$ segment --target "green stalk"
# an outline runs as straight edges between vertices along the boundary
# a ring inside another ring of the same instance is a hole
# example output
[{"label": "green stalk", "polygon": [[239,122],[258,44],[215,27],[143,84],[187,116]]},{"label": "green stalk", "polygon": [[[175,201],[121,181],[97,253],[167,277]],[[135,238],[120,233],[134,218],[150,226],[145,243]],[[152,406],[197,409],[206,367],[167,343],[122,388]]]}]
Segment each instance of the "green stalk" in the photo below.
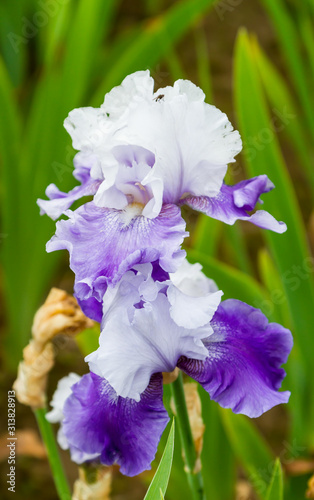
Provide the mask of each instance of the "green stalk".
[{"label": "green stalk", "polygon": [[204,491],[203,480],[201,472],[194,473],[195,469],[197,458],[192,434],[188,414],[185,397],[183,384],[182,373],[180,373],[176,381],[171,384],[172,396],[174,401],[176,412],[176,419],[179,431],[182,447],[184,451],[187,476],[191,491],[193,500],[206,500]]},{"label": "green stalk", "polygon": [[62,500],[71,500],[72,496],[70,490],[63,468],[56,443],[54,434],[50,423],[45,419],[46,411],[44,408],[39,408],[34,411],[40,431],[41,435],[47,451],[49,463],[52,471],[53,477],[58,494],[59,498]]}]

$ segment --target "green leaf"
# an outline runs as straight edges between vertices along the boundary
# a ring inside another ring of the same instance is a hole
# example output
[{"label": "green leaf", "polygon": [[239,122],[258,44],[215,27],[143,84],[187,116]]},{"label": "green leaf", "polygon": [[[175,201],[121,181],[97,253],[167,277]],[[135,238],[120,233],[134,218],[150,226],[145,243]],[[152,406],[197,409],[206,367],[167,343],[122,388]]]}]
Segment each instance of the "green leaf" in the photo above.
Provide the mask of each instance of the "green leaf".
[{"label": "green leaf", "polygon": [[288,305],[287,300],[278,271],[268,251],[264,248],[258,252],[258,262],[260,274],[263,283],[269,293],[270,297],[269,305],[270,311],[276,321],[291,328],[291,324],[290,311]]},{"label": "green leaf", "polygon": [[228,260],[235,263],[233,264],[243,272],[249,275],[253,275],[253,271],[245,240],[242,231],[242,225],[238,224],[230,225],[224,224],[222,229],[223,231],[223,245],[227,253],[230,257]]},{"label": "green leaf", "polygon": [[214,256],[216,252],[222,230],[222,224],[218,221],[205,215],[200,213],[197,220],[196,227],[192,234],[192,238],[191,245],[193,249],[199,252],[209,256]]},{"label": "green leaf", "polygon": [[312,369],[312,354],[309,348],[312,343],[312,312],[314,300],[314,289],[312,276],[313,266],[313,261],[310,255],[304,226],[292,182],[290,178],[275,134],[272,128],[270,115],[266,104],[256,64],[255,52],[250,39],[243,30],[238,36],[235,55],[235,100],[240,132],[244,143],[244,160],[250,175],[267,174],[276,186],[275,190],[264,197],[265,202],[264,207],[278,219],[287,222],[288,229],[286,233],[279,235],[269,231],[264,231],[263,235],[267,241],[279,273],[288,302],[294,328],[295,343],[300,350],[308,371],[309,380],[313,380],[314,373]]},{"label": "green leaf", "polygon": [[309,146],[306,134],[300,119],[300,111],[293,97],[285,80],[280,74],[275,66],[262,50],[259,45],[257,40],[252,38],[252,48],[258,68],[260,77],[263,84],[263,88],[272,107],[274,129],[280,133],[286,135],[294,148],[300,160],[304,167],[305,173],[310,183],[313,196],[314,194],[314,171],[312,161],[309,152]]},{"label": "green leaf", "polygon": [[[4,267],[4,281],[6,288],[6,305],[8,312],[9,320],[13,326],[14,322],[18,317],[19,305],[19,301],[21,294],[19,268],[16,262],[16,255],[15,251],[21,247],[19,230],[23,222],[17,215],[21,209],[21,198],[18,193],[19,177],[20,173],[18,167],[19,151],[21,131],[21,120],[15,104],[12,85],[7,70],[1,57],[0,58],[0,106],[2,118],[0,122],[1,177],[1,205],[2,223],[0,241]],[[10,342],[10,338],[9,332],[6,338],[6,343],[8,349],[6,359],[10,359],[18,351],[20,354],[27,338],[28,332],[24,330],[18,337],[14,339],[14,345]]]},{"label": "green leaf", "polygon": [[147,492],[143,500],[160,500],[160,492],[165,495],[167,488],[169,480],[172,464],[174,448],[174,441],[175,423],[174,418],[172,424],[169,434],[165,449],[162,457],[156,472]]},{"label": "green leaf", "polygon": [[196,53],[197,71],[199,86],[204,92],[206,96],[206,102],[211,103],[213,99],[212,85],[211,78],[210,62],[208,54],[208,49],[206,33],[203,23],[199,23],[199,25],[195,27],[194,33]]},{"label": "green leaf", "polygon": [[225,500],[233,497],[234,484],[236,479],[236,466],[234,453],[224,428],[218,406],[216,402],[210,400],[208,393],[199,385],[199,393],[201,398],[202,408],[202,415],[205,426],[205,432],[203,438],[203,447],[201,457],[204,485],[207,496],[210,500]]},{"label": "green leaf", "polygon": [[242,415],[235,415],[230,410],[220,409],[223,424],[231,445],[236,456],[246,471],[249,480],[257,493],[264,499],[268,485],[267,476],[270,465],[275,461],[272,453],[268,446],[251,421],[246,417]]},{"label": "green leaf", "polygon": [[[187,254],[188,260],[192,263],[199,262],[203,267],[203,272],[217,283],[219,289],[223,290],[224,294],[223,299],[234,298],[241,300],[257,308],[262,310],[265,314],[269,313],[269,295],[265,289],[252,277],[232,267],[213,258],[191,249],[187,249]],[[268,318],[272,319],[272,314],[268,314]]]},{"label": "green leaf", "polygon": [[307,83],[307,70],[302,60],[302,53],[297,29],[293,22],[292,17],[289,15],[287,7],[283,0],[260,0],[265,7],[267,12],[275,27],[282,50],[287,62],[287,69],[290,73],[290,77],[294,83],[302,104],[304,113],[313,136],[314,136],[314,118],[312,93]]},{"label": "green leaf", "polygon": [[280,460],[281,459],[277,458],[274,465],[273,470],[271,481],[268,488],[266,495],[266,500],[283,500],[283,484],[282,469],[281,465]]},{"label": "green leaf", "polygon": [[[126,49],[122,55],[108,71],[106,77],[101,84],[93,99],[94,105],[99,105],[103,100],[105,93],[120,82],[126,75],[138,70],[148,68],[152,69],[157,63],[202,14],[213,5],[214,0],[186,0],[183,2],[175,3],[166,13],[146,22],[140,34],[130,46]],[[156,82],[160,85],[160,80]]]},{"label": "green leaf", "polygon": [[95,324],[94,328],[90,329],[87,329],[75,336],[75,340],[77,343],[84,357],[94,351],[98,349],[99,345],[100,327],[98,324]]}]

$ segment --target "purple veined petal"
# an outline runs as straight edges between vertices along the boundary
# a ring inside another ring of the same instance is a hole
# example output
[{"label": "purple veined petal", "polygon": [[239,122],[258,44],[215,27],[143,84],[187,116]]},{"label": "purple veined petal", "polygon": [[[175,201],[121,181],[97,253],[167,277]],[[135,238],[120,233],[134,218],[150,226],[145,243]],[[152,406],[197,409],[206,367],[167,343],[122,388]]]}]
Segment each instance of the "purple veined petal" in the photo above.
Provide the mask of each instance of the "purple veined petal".
[{"label": "purple veined petal", "polygon": [[[151,302],[157,299],[159,291],[165,289],[168,284],[164,281],[166,275],[169,279],[169,274],[161,269],[157,262],[152,263],[140,264],[135,265],[132,269],[123,274],[122,279],[113,287],[109,285],[103,297],[102,304],[102,313],[101,328],[103,329],[108,318],[117,313],[119,317],[122,311],[127,313],[128,319],[131,323],[133,319],[135,310],[143,306],[144,302]],[[156,279],[156,275],[163,279],[160,280]],[[156,270],[162,270],[163,274],[159,271],[156,274]]]},{"label": "purple veined petal", "polygon": [[85,204],[73,212],[66,212],[70,219],[57,222],[56,234],[47,244],[47,252],[63,249],[68,249],[70,256],[70,266],[75,274],[75,290],[76,296],[81,302],[93,296],[100,302],[108,284],[114,286],[128,270],[137,264],[158,261],[160,266],[167,272],[174,272],[184,258],[185,253],[181,248],[182,241],[188,235],[185,231],[185,223],[181,216],[180,209],[174,205],[164,205],[158,217],[149,219],[139,214],[123,211],[98,207],[92,202]]},{"label": "purple veined petal", "polygon": [[163,405],[162,396],[162,374],[153,375],[147,388],[138,403],[131,399],[118,397],[115,392],[106,380],[92,373],[83,376],[81,380],[72,389],[72,394],[65,402],[63,427],[65,436],[71,446],[89,454],[100,454],[101,462],[106,465],[119,464],[121,473],[130,476],[135,476],[145,470],[150,469],[150,465],[155,456],[160,438],[169,420],[167,413]]},{"label": "purple veined petal", "polygon": [[[91,296],[91,297],[84,299],[80,299],[79,295],[75,293],[74,294],[74,295],[77,300],[80,307],[85,315],[89,318],[99,323],[101,323],[103,315],[102,312],[102,302],[101,300],[97,300],[97,298]],[[74,285],[74,291],[76,287]]]},{"label": "purple veined petal", "polygon": [[[74,373],[70,373],[69,375],[59,380],[57,388],[50,403],[53,409],[46,414],[46,419],[52,423],[59,423],[60,425],[57,435],[58,445],[64,450],[69,450],[69,444],[63,431],[63,426],[62,422],[64,417],[63,410],[65,402],[72,393],[71,387],[82,379],[80,376]],[[95,460],[100,457],[96,454],[87,454],[72,446],[70,450],[72,462],[73,461],[78,464]]]},{"label": "purple veined petal", "polygon": [[280,366],[286,362],[293,345],[291,332],[280,325],[275,323],[268,323],[267,319],[262,312],[238,300],[230,299],[221,303],[211,323],[214,331],[213,335],[203,342],[208,350],[208,357],[204,362],[191,359],[182,358],[177,365],[190,376],[199,382],[209,394],[211,398],[225,408],[231,408],[234,413],[242,413],[250,417],[257,417],[274,406],[288,401],[291,392],[278,392],[286,372]]},{"label": "purple veined petal", "polygon": [[261,194],[265,193],[271,190],[274,186],[269,180],[265,174],[246,181],[242,181],[234,186],[223,185],[218,195],[212,198],[203,196],[197,197],[193,196],[189,196],[182,200],[180,204],[186,204],[194,209],[202,212],[209,216],[231,225],[237,220],[246,220],[261,228],[268,229],[278,233],[282,233],[286,231],[287,227],[284,222],[278,222],[272,215],[265,211],[261,210],[256,211],[254,214],[250,215],[246,212],[253,210]]},{"label": "purple veined petal", "polygon": [[49,200],[38,199],[37,202],[41,210],[40,211],[41,215],[46,214],[54,220],[61,216],[65,211],[69,209],[73,202],[85,196],[90,196],[95,194],[101,182],[90,177],[90,168],[81,166],[75,169],[73,173],[74,177],[81,182],[81,186],[77,186],[67,193],[60,191],[54,184],[50,184],[47,188],[45,193]]}]

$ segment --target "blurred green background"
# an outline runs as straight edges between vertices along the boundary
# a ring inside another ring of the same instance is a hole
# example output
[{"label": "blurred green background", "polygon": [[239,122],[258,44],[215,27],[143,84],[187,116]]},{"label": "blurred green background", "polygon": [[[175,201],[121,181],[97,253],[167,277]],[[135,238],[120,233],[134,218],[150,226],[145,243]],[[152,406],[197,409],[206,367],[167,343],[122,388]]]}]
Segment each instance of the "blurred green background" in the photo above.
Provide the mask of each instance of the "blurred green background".
[{"label": "blurred green background", "polygon": [[[284,388],[293,391],[289,404],[272,410],[254,422],[222,410],[201,392],[206,429],[202,463],[207,496],[209,500],[304,499],[309,477],[314,471],[314,291],[313,274],[314,221],[313,210],[314,178],[313,158],[314,118],[313,82],[314,72],[314,0],[227,0],[216,2],[209,0],[140,0],[133,2],[114,0],[0,0],[0,97],[1,227],[0,231],[2,324],[1,335],[1,406],[6,408],[6,398],[24,347],[28,342],[33,315],[53,285],[72,291],[73,279],[66,252],[45,253],[45,244],[54,232],[54,223],[46,217],[40,217],[36,199],[44,196],[45,187],[53,181],[64,192],[75,185],[72,173],[73,148],[62,122],[74,107],[101,105],[105,93],[131,72],[149,68],[157,88],[172,84],[177,78],[188,78],[205,90],[207,99],[225,112],[243,137],[244,149],[229,170],[228,181],[234,183],[246,177],[266,173],[277,187],[265,197],[264,208],[288,224],[288,231],[282,236],[239,222],[233,228],[188,211],[184,213],[191,236],[187,242],[188,260],[201,262],[207,275],[215,280],[227,297],[234,297],[261,309],[272,320],[292,329],[295,345],[288,363]],[[38,458],[29,449],[18,454],[16,498],[57,498],[46,461]],[[50,395],[59,378],[71,371],[85,372],[81,351],[91,349],[87,338],[78,346],[72,342],[60,353],[51,380]],[[142,499],[152,473],[130,480],[115,472],[112,499]],[[176,435],[175,457],[166,499],[188,498],[179,443]],[[36,427],[33,417],[28,409],[19,405],[17,409],[17,428],[26,430]],[[0,449],[3,498],[9,498],[5,481],[8,466],[2,439]],[[69,478],[74,480],[78,471],[63,453]],[[283,478],[283,497],[281,491],[281,469],[273,467],[276,455],[281,459]],[[6,435],[5,411],[0,433]],[[159,450],[166,444],[164,436]]]}]

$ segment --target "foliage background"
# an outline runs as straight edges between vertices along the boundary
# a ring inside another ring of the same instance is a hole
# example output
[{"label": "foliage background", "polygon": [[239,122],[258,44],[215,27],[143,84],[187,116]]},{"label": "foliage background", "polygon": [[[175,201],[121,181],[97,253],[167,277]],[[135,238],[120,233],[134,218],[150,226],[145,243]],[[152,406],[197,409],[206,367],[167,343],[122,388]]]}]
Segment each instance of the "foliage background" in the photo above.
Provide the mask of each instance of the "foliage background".
[{"label": "foliage background", "polygon": [[[314,172],[313,165],[314,108],[312,93],[314,70],[313,0],[278,0],[184,0],[142,0],[135,2],[119,0],[2,0],[0,7],[0,30],[1,52],[0,64],[1,258],[1,299],[2,303],[1,360],[4,367],[1,377],[2,408],[6,406],[6,394],[14,379],[16,367],[29,337],[32,317],[53,284],[72,291],[73,277],[69,270],[66,253],[45,254],[45,244],[54,232],[54,222],[39,216],[36,199],[44,196],[45,187],[52,181],[65,191],[75,185],[71,174],[74,151],[62,124],[69,111],[75,107],[101,104],[104,94],[132,71],[149,68],[158,88],[172,83],[176,78],[187,78],[204,88],[208,101],[225,111],[242,136],[245,149],[229,170],[229,182],[238,182],[245,177],[266,173],[277,187],[265,197],[265,209],[288,224],[287,234],[277,236],[242,222],[230,227],[191,212],[184,212],[191,236],[187,243],[188,259],[201,262],[206,273],[217,281],[227,297],[237,298],[262,309],[269,318],[291,328],[296,343],[286,368],[288,375],[284,386],[293,392],[286,408],[275,408],[254,422],[222,410],[201,393],[206,431],[202,460],[206,490],[210,500],[228,500],[249,492],[244,498],[281,498],[268,492],[276,456],[280,456],[284,475],[284,499],[292,500],[305,498],[306,483],[313,469],[314,421],[313,318],[314,293],[313,276],[314,219],[313,214]],[[45,459],[37,459],[29,448],[19,455],[16,498],[56,498]],[[92,350],[91,336],[82,336],[78,345],[70,343],[59,354],[49,390],[53,391],[58,379],[72,370],[83,373],[85,369],[81,352]],[[152,473],[129,481],[115,472],[113,498],[142,498]],[[166,499],[186,498],[187,485],[182,468],[179,441],[176,436],[175,457]],[[36,428],[31,412],[19,405],[17,409],[17,426],[21,429]],[[6,450],[0,445],[2,481],[7,471]],[[76,469],[64,453],[68,475],[72,481],[76,476]],[[6,420],[0,427],[5,436]],[[5,480],[2,494],[7,495]],[[164,447],[166,435],[159,448]]]}]

